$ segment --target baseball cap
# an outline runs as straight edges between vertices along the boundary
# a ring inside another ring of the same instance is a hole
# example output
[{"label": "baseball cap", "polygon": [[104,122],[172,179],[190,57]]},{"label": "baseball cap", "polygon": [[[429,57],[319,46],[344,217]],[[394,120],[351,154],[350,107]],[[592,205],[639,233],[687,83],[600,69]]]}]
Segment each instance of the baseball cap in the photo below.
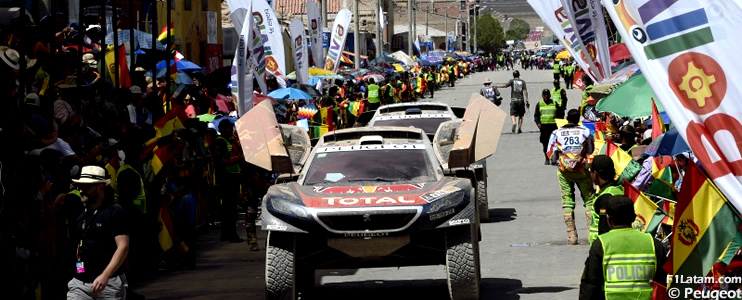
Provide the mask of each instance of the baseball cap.
[{"label": "baseball cap", "polygon": [[615,174],[614,164],[611,158],[605,155],[596,155],[593,160],[590,169],[591,172],[606,173],[611,172]]},{"label": "baseball cap", "polygon": [[606,213],[613,218],[625,216],[633,219],[636,215],[633,201],[625,195],[617,195],[609,198],[606,210]]}]

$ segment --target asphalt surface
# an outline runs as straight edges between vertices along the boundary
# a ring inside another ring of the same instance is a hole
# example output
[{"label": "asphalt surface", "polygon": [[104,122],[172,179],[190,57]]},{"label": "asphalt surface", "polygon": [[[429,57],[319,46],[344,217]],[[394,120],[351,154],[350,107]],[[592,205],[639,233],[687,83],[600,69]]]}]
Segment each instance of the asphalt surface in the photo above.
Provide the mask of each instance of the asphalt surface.
[{"label": "asphalt surface", "polygon": [[[482,224],[481,259],[481,299],[578,299],[580,276],[588,253],[586,220],[583,207],[576,208],[576,220],[580,245],[568,246],[562,215],[560,195],[556,177],[556,167],[544,165],[538,130],[533,120],[533,111],[543,89],[552,87],[552,70],[519,70],[528,87],[531,111],[525,118],[522,134],[510,134],[511,120],[506,120],[496,154],[488,159],[488,188],[491,222]],[[250,252],[246,243],[236,244],[218,242],[219,230],[205,231],[200,237],[196,247],[199,252],[195,269],[162,272],[143,282],[133,285],[135,291],[149,299],[264,299],[264,256],[265,233],[259,232],[260,251]],[[323,270],[317,272],[315,287],[310,294],[301,298],[330,300],[337,299],[448,299],[445,266],[345,270]],[[440,101],[455,106],[466,106],[472,93],[478,93],[484,79],[489,78],[496,84],[506,82],[512,78],[511,71],[477,73],[457,82],[456,86],[437,91],[432,101]],[[582,92],[574,88],[568,91],[570,109],[579,106]],[[504,99],[501,108],[509,113],[510,89],[501,89]],[[578,207],[583,200],[578,196]]]}]

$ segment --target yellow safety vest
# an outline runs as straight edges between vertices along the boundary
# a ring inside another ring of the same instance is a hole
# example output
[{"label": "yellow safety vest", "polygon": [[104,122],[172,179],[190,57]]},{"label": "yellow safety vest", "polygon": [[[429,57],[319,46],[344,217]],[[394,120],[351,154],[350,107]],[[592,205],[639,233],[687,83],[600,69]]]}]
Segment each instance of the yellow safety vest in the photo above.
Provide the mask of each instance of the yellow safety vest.
[{"label": "yellow safety vest", "polygon": [[558,74],[556,73],[560,73],[560,67],[559,63],[555,61],[553,65],[553,73]]},{"label": "yellow safety vest", "polygon": [[540,123],[543,124],[555,124],[556,106],[555,102],[553,100],[550,104],[546,104],[546,102],[542,99],[539,103],[540,119]]},{"label": "yellow safety vest", "polygon": [[[143,213],[147,213],[146,206],[146,199],[145,188],[143,183],[142,178],[135,168],[128,164],[124,164],[117,172],[117,177],[122,172],[129,169],[136,173],[140,179],[140,191],[138,196],[133,200],[133,204]],[[116,185],[114,197],[116,202],[118,203],[119,193],[118,185]]]},{"label": "yellow safety vest", "polygon": [[562,89],[561,88],[557,89],[556,88],[551,90],[551,99],[559,106],[561,106],[562,103],[561,94]]},{"label": "yellow safety vest", "polygon": [[657,267],[653,237],[649,234],[640,232],[632,227],[612,230],[599,236],[604,254],[602,263],[604,278],[604,291],[606,300],[641,299],[652,299],[652,286],[650,282],[654,277]]},{"label": "yellow safety vest", "polygon": [[368,87],[368,102],[371,103],[380,103],[379,92],[380,87],[378,85],[374,84],[370,84]]},{"label": "yellow safety vest", "polygon": [[[237,174],[239,174],[241,170],[239,164],[235,163],[229,163],[224,165],[228,173]],[[227,146],[227,152],[230,153],[233,151],[233,147],[231,143],[228,140],[221,136],[220,135],[217,139],[217,140],[221,139],[222,141],[223,139]]]},{"label": "yellow safety vest", "polygon": [[[601,216],[601,212],[598,212],[593,209],[591,212],[591,217],[589,231],[589,245],[599,236],[599,220]],[[598,194],[594,196],[595,201],[603,195],[608,194],[615,196],[618,195],[623,195],[624,191],[622,186],[610,186],[600,191]]]}]

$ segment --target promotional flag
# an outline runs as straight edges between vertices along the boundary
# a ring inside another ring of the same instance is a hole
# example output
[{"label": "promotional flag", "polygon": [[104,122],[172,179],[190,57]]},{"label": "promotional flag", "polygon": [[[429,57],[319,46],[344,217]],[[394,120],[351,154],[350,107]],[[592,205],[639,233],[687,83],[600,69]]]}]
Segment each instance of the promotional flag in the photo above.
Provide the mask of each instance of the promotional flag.
[{"label": "promotional flag", "polygon": [[[572,57],[578,64],[596,83],[601,81],[600,72],[592,65],[588,63],[587,58],[592,56],[587,51],[589,50],[582,46],[577,39],[575,28],[569,18],[565,9],[563,8],[560,0],[528,0],[528,2],[534,10],[541,18],[547,26],[551,29],[555,36],[565,47],[568,50]],[[584,87],[581,80],[581,75],[578,71],[575,75],[576,87],[580,88]]]},{"label": "promotional flag", "polygon": [[628,181],[624,181],[624,194],[633,201],[636,215],[636,219],[632,224],[633,228],[643,232],[654,233],[662,222],[665,216],[665,214],[661,211],[657,205]]},{"label": "promotional flag", "polygon": [[[669,257],[670,273],[675,275],[694,276],[704,276],[710,271],[713,265],[727,249],[729,245],[740,233],[741,222],[739,215],[713,183],[695,163],[690,162],[686,169],[674,217],[673,234],[671,240],[671,253]],[[670,287],[679,288],[682,292],[686,288],[696,289],[699,285],[686,282],[673,282]]]},{"label": "promotional flag", "polygon": [[[238,40],[237,47],[235,51],[235,57],[232,62],[232,78],[231,76],[233,101],[237,102],[238,115],[242,116],[253,107],[252,92],[252,63],[252,55],[250,47],[249,34],[252,28],[251,24],[254,18],[247,18],[242,27]],[[247,8],[248,13],[252,11],[252,3]]]},{"label": "promotional flag", "polygon": [[324,61],[322,59],[323,55],[322,42],[322,23],[321,19],[320,10],[317,4],[313,1],[308,1],[306,4],[307,15],[309,31],[310,35],[309,36],[311,47],[313,66],[320,68],[323,68],[322,64]]},{"label": "promotional flag", "polygon": [[265,69],[276,77],[280,87],[286,87],[286,81],[285,77],[286,71],[286,64],[284,47],[281,24],[274,11],[266,1],[262,0],[252,0],[252,8],[255,24],[259,30],[263,41],[264,56],[265,62]]},{"label": "promotional flag", "polygon": [[742,79],[742,61],[738,59],[736,49],[740,49],[742,42],[735,34],[742,26],[742,4],[738,1],[699,1],[687,0],[665,1],[651,1],[640,5],[634,1],[621,1],[603,0],[604,5],[623,40],[655,94],[681,135],[709,176],[737,209],[742,208],[742,160],[739,146],[742,141],[742,115],[738,114],[742,103],[742,86],[734,84]]},{"label": "promotional flag", "polygon": [[299,19],[295,19],[290,23],[289,28],[291,35],[291,41],[293,56],[296,72],[296,78],[298,83],[303,84],[308,84],[309,76],[309,68],[307,48],[305,28],[301,20]]},{"label": "promotional flag", "polygon": [[652,132],[652,138],[653,140],[657,138],[665,132],[665,126],[664,121],[659,113],[659,112],[655,103],[655,101],[652,97]]},{"label": "promotional flag", "polygon": [[330,39],[328,52],[325,61],[324,69],[334,72],[337,71],[350,24],[352,17],[352,13],[347,9],[342,9],[337,13],[330,35]]},{"label": "promotional flag", "polygon": [[572,25],[571,29],[565,28],[565,33],[571,48],[578,49],[581,54],[581,59],[585,60],[595,75],[597,84],[607,77],[611,75],[609,45],[608,37],[600,0],[587,0],[581,1],[561,0],[562,6],[567,17]]}]

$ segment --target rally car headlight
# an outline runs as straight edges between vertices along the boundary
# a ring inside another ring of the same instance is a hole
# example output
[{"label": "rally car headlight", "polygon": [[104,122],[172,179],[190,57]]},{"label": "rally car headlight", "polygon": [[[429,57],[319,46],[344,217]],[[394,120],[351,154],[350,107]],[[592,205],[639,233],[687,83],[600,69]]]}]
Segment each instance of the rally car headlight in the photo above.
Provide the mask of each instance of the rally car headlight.
[{"label": "rally car headlight", "polygon": [[282,199],[277,199],[269,199],[268,205],[270,210],[278,212],[282,214],[287,215],[295,216],[301,218],[306,218],[310,217],[305,208],[295,203]]}]

